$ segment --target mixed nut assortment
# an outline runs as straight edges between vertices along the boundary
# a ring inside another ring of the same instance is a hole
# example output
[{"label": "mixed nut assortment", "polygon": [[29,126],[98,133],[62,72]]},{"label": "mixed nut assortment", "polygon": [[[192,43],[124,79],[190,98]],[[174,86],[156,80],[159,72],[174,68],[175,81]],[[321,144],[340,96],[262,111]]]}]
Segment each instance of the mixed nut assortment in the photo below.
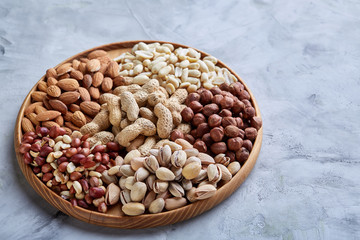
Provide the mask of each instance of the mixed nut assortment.
[{"label": "mixed nut assortment", "polygon": [[40,82],[31,96],[32,102],[25,110],[21,124],[24,134],[19,148],[25,162],[31,166],[34,173],[50,188],[63,198],[68,200],[75,206],[106,212],[109,206],[121,203],[123,213],[132,216],[148,213],[155,213],[176,209],[192,202],[212,197],[219,187],[231,180],[249,156],[253,143],[262,124],[261,118],[256,116],[250,95],[244,87],[228,69],[217,67],[217,59],[211,56],[201,57],[201,54],[193,49],[175,48],[170,44],[154,43],[150,44],[138,43],[128,52],[114,59],[109,58],[106,51],[96,50],[88,54],[87,58],[81,58],[47,70],[45,80]]}]

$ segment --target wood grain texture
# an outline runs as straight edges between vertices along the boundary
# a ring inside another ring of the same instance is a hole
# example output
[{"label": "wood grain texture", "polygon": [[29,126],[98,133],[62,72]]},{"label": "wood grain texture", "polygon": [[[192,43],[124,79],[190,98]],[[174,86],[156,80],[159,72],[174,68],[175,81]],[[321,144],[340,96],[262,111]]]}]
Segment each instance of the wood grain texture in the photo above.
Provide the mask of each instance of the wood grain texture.
[{"label": "wood grain texture", "polygon": [[[22,155],[19,151],[19,148],[22,135],[21,126],[21,121],[24,115],[25,108],[30,104],[31,98],[31,94],[36,88],[37,83],[31,90],[25,99],[20,109],[16,122],[14,133],[14,145],[18,163],[25,177],[36,192],[52,205],[63,212],[85,222],[109,227],[124,228],[146,228],[171,224],[185,220],[198,215],[212,208],[230,196],[244,181],[250,173],[255,164],[261,148],[263,131],[259,129],[257,138],[254,143],[253,148],[248,159],[235,176],[226,184],[219,189],[213,197],[187,205],[181,208],[157,214],[146,214],[139,216],[132,217],[123,215],[120,204],[114,206],[105,214],[78,207],[73,207],[70,202],[63,199],[47,187],[32,171],[30,167],[24,163]],[[115,57],[126,51],[130,51],[133,45],[141,41],[128,41],[108,44],[93,48],[80,53],[64,61],[57,66],[81,57],[86,57],[89,52],[99,49],[102,49],[109,52],[110,57]],[[225,67],[243,83],[246,89],[250,94],[252,103],[255,109],[257,116],[261,117],[258,105],[251,91],[236,73],[219,60],[218,66]],[[154,42],[167,43],[160,41],[152,41],[144,40],[141,42],[150,43]],[[176,47],[181,47],[188,48],[188,46],[172,43]],[[209,55],[197,49],[202,55],[202,57]],[[44,80],[45,75],[39,80],[40,81]]]}]

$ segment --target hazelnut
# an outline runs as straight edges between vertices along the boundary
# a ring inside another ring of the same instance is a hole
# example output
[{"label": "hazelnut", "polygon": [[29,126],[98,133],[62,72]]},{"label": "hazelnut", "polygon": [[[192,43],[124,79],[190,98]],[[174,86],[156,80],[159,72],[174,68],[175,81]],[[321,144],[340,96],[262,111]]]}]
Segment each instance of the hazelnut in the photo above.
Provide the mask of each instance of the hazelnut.
[{"label": "hazelnut", "polygon": [[174,129],[171,133],[170,135],[170,139],[171,141],[175,141],[175,140],[180,138],[182,139],[184,138],[184,134],[179,130],[178,129]]},{"label": "hazelnut", "polygon": [[231,117],[232,116],[232,112],[231,111],[227,109],[224,109],[220,111],[219,115],[222,117]]},{"label": "hazelnut", "polygon": [[221,125],[222,117],[220,117],[220,116],[216,114],[212,114],[208,119],[208,122],[209,126],[213,128],[213,127],[217,127]]},{"label": "hazelnut", "polygon": [[193,125],[197,127],[199,125],[202,123],[205,123],[206,121],[206,119],[204,115],[200,113],[198,113],[194,115],[192,122]]},{"label": "hazelnut", "polygon": [[195,143],[195,139],[192,135],[188,134],[187,133],[184,137],[184,139],[190,143],[190,144],[194,144]]},{"label": "hazelnut", "polygon": [[219,94],[220,95],[215,95],[212,99],[212,103],[214,103],[218,105],[220,105],[221,100],[224,98],[223,96]]},{"label": "hazelnut", "polygon": [[228,139],[227,143],[228,149],[232,151],[236,151],[240,150],[241,146],[242,148],[243,140],[239,137],[236,137]]},{"label": "hazelnut", "polygon": [[230,88],[228,84],[224,83],[219,86],[219,88],[223,91],[230,91]]},{"label": "hazelnut", "polygon": [[228,150],[227,149],[226,143],[222,142],[218,142],[213,144],[212,144],[210,148],[213,153],[217,155],[217,154],[224,153]]},{"label": "hazelnut", "polygon": [[236,102],[235,100],[233,107],[232,106],[232,111],[234,114],[238,114],[245,108],[245,104],[242,102],[238,100]]},{"label": "hazelnut", "polygon": [[251,141],[248,139],[244,140],[243,141],[243,145],[241,145],[245,148],[250,152],[251,151],[253,146]]},{"label": "hazelnut", "polygon": [[197,101],[193,101],[191,102],[190,102],[188,106],[192,109],[194,113],[197,113],[203,110],[203,105],[201,105],[201,103]]},{"label": "hazelnut", "polygon": [[244,126],[243,129],[245,129],[249,127],[251,127],[251,125],[249,121],[250,120],[244,119],[244,123],[243,121]]},{"label": "hazelnut", "polygon": [[207,133],[203,135],[201,139],[203,140],[201,141],[204,141],[207,146],[211,146],[213,143],[213,141],[211,137],[210,133]]},{"label": "hazelnut", "polygon": [[244,127],[244,124],[242,119],[240,117],[236,117],[235,119],[237,127],[241,129],[245,128]]},{"label": "hazelnut", "polygon": [[211,103],[213,96],[213,94],[208,90],[204,89],[200,94],[200,103],[202,103],[204,105]]},{"label": "hazelnut", "polygon": [[250,95],[246,90],[242,90],[242,92],[241,90],[238,96],[240,100],[246,99],[249,100],[250,99]]},{"label": "hazelnut", "polygon": [[252,105],[250,101],[246,99],[244,99],[240,101],[243,102],[245,105],[245,107],[251,107]]},{"label": "hazelnut", "polygon": [[231,151],[227,151],[225,154],[225,156],[230,158],[230,162],[231,162],[235,161],[236,157],[235,153]]},{"label": "hazelnut", "polygon": [[182,119],[186,122],[190,122],[193,118],[194,117],[194,113],[192,109],[189,107],[185,107],[181,112]]},{"label": "hazelnut", "polygon": [[241,149],[236,152],[236,160],[240,162],[242,164],[247,160],[249,156],[249,152],[246,148],[242,147]]},{"label": "hazelnut", "polygon": [[237,126],[231,125],[229,125],[225,127],[225,135],[231,138],[238,137],[240,136],[240,130]]},{"label": "hazelnut", "polygon": [[203,153],[207,152],[207,147],[205,143],[201,140],[197,141],[196,141],[193,146],[195,148],[200,152],[205,152]]},{"label": "hazelnut", "polygon": [[196,137],[196,129],[192,129],[194,130],[191,130],[190,134],[194,137]]},{"label": "hazelnut", "polygon": [[236,120],[232,117],[224,117],[222,120],[222,125],[224,128],[230,125],[232,125],[236,126],[237,124],[236,125]]},{"label": "hazelnut", "polygon": [[252,127],[249,127],[245,129],[245,134],[246,138],[248,138],[250,140],[255,140],[256,136],[257,136],[257,132],[256,128]]},{"label": "hazelnut", "polygon": [[206,123],[202,123],[198,125],[196,132],[197,137],[200,138],[205,134],[209,132],[210,132],[210,128],[208,124]]},{"label": "hazelnut", "polygon": [[216,104],[213,103],[206,105],[203,109],[202,111],[204,115],[209,117],[211,115],[219,112],[219,106]]},{"label": "hazelnut", "polygon": [[212,139],[214,142],[218,142],[222,140],[224,136],[224,130],[219,127],[216,127],[210,130],[210,135]]},{"label": "hazelnut", "polygon": [[250,120],[251,126],[257,129],[258,130],[261,128],[262,124],[262,119],[259,117],[256,116],[254,117]]},{"label": "hazelnut", "polygon": [[234,101],[231,97],[227,96],[224,96],[222,100],[220,102],[222,108],[225,109],[229,109],[233,107]]},{"label": "hazelnut", "polygon": [[221,89],[217,87],[214,87],[210,89],[211,93],[214,95],[220,94],[221,93]]},{"label": "hazelnut", "polygon": [[244,111],[244,118],[249,119],[250,119],[255,116],[255,109],[252,107],[246,107]]},{"label": "hazelnut", "polygon": [[188,105],[191,103],[189,102],[195,101],[199,101],[200,99],[200,95],[197,93],[190,93],[186,99],[185,102],[186,105]]},{"label": "hazelnut", "polygon": [[243,84],[239,83],[241,82],[236,82],[231,84],[230,83],[229,89],[230,87],[230,91],[234,96],[238,96],[243,89],[244,91],[244,87]]}]

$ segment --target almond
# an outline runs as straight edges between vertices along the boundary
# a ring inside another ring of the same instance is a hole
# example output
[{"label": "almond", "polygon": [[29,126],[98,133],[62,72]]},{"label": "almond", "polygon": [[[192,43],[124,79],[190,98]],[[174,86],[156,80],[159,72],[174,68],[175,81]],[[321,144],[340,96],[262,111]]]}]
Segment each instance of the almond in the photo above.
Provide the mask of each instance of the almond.
[{"label": "almond", "polygon": [[80,98],[80,94],[79,93],[74,91],[69,91],[71,92],[65,92],[60,95],[59,100],[63,102],[63,103],[67,105],[75,102]]},{"label": "almond", "polygon": [[68,111],[68,112],[65,113],[63,117],[64,117],[64,120],[70,122],[72,119],[73,113],[72,113]]},{"label": "almond", "polygon": [[73,131],[78,131],[81,129],[70,122],[65,122],[65,126],[69,128]]},{"label": "almond", "polygon": [[53,100],[49,100],[49,103],[53,109],[58,111],[62,113],[63,114],[65,114],[66,113],[68,108],[67,107],[62,101],[55,99]]},{"label": "almond", "polygon": [[39,91],[34,91],[31,95],[31,96],[33,100],[33,101],[38,102],[42,102],[44,98],[45,98],[47,94],[45,92]]},{"label": "almond", "polygon": [[111,60],[108,56],[101,56],[103,57],[99,57],[98,59],[100,62],[101,66],[99,70],[99,73],[100,71],[103,75],[105,73]]},{"label": "almond", "polygon": [[62,116],[61,115],[55,118],[55,122],[60,126],[62,126],[64,124],[64,120]]},{"label": "almond", "polygon": [[58,77],[58,80],[67,79],[65,78],[70,78],[70,74],[68,73],[63,74],[62,76]]},{"label": "almond", "polygon": [[45,112],[48,110],[42,106],[36,106],[35,109],[35,113],[38,114],[44,112]]},{"label": "almond", "polygon": [[111,77],[112,78],[114,78],[119,75],[119,66],[117,62],[113,61],[111,61],[106,71],[107,75]]},{"label": "almond", "polygon": [[67,79],[63,79],[59,81],[58,82],[57,86],[61,88],[62,90],[67,91],[74,91],[78,89],[79,88],[79,84],[77,80],[70,78],[65,78]]},{"label": "almond", "polygon": [[43,81],[42,81],[38,83],[37,87],[39,91],[46,92],[47,90],[47,83]]},{"label": "almond", "polygon": [[80,96],[80,97],[82,100],[83,101],[90,101],[91,99],[90,93],[89,92],[86,88],[82,87],[79,87],[78,92],[79,90]]},{"label": "almond", "polygon": [[49,110],[49,111],[39,113],[36,117],[36,120],[39,121],[47,121],[52,120],[61,115],[62,114],[58,111],[53,110]]},{"label": "almond", "polygon": [[43,123],[42,121],[42,126],[45,127],[50,128],[54,126],[60,127],[56,122],[52,121],[44,121]]},{"label": "almond", "polygon": [[107,52],[103,50],[96,50],[92,51],[92,52],[88,54],[88,58],[90,59],[94,59],[99,57],[106,56],[107,54]]},{"label": "almond", "polygon": [[25,109],[24,114],[26,115],[30,113],[33,113],[35,109],[35,107],[39,105],[43,106],[43,102],[36,102],[31,104]]},{"label": "almond", "polygon": [[62,127],[66,132],[66,134],[70,136],[72,134],[72,130],[70,128],[66,127]]},{"label": "almond", "polygon": [[111,78],[107,77],[105,77],[101,86],[101,87],[104,92],[108,92],[112,89],[113,85],[113,80]]},{"label": "almond", "polygon": [[100,61],[97,59],[93,59],[91,60],[86,63],[86,67],[89,72],[95,72],[99,70],[100,68]]},{"label": "almond", "polygon": [[78,70],[80,63],[80,61],[76,59],[75,58],[72,62],[72,65],[73,69]]},{"label": "almond", "polygon": [[76,104],[72,104],[69,106],[69,110],[74,113],[75,112],[80,110],[80,106]]},{"label": "almond", "polygon": [[52,110],[53,109],[49,103],[49,100],[46,96],[43,100],[44,107],[48,110]]},{"label": "almond", "polygon": [[72,122],[75,126],[80,127],[81,127],[87,123],[86,118],[84,114],[80,111],[75,111],[72,117],[71,123]]},{"label": "almond", "polygon": [[21,122],[21,125],[24,132],[35,132],[35,131],[34,127],[32,123],[28,118],[24,117],[23,118]]},{"label": "almond", "polygon": [[82,82],[82,86],[87,89],[90,88],[91,84],[92,86],[92,80],[93,82],[91,75],[87,74],[86,75],[85,74]]},{"label": "almond", "polygon": [[49,79],[51,77],[56,78],[57,76],[57,71],[53,68],[49,68],[48,70],[47,68],[46,74],[46,78]]},{"label": "almond", "polygon": [[58,81],[53,77],[49,77],[47,80],[47,85],[49,86],[53,85],[57,85]]},{"label": "almond", "polygon": [[82,72],[84,75],[86,72],[86,63],[80,63],[79,68],[78,66],[78,70]]},{"label": "almond", "polygon": [[91,101],[85,101],[81,103],[80,106],[81,111],[90,116],[93,117],[100,111],[100,105],[98,103]]},{"label": "almond", "polygon": [[104,77],[102,73],[100,72],[98,72],[94,74],[92,80],[92,84],[94,87],[98,87],[102,84]]},{"label": "almond", "polygon": [[36,118],[37,114],[35,113],[30,113],[26,115],[29,120],[36,126],[39,125],[39,121],[36,120]]},{"label": "almond", "polygon": [[89,92],[90,95],[92,99],[97,100],[100,98],[100,92],[98,88],[94,87],[90,87]]},{"label": "almond", "polygon": [[80,61],[84,63],[88,63],[90,60],[90,59],[83,57],[79,59],[81,60]]},{"label": "almond", "polygon": [[48,87],[46,92],[47,92],[48,95],[52,97],[59,97],[61,94],[61,90],[58,86],[54,85],[52,85]]},{"label": "almond", "polygon": [[60,76],[65,74],[66,73],[70,72],[72,69],[71,63],[66,63],[64,64],[63,64],[56,69],[57,73],[57,76]]},{"label": "almond", "polygon": [[73,70],[72,72],[71,70],[70,77],[75,79],[79,81],[83,79],[83,74],[82,72],[77,70]]}]

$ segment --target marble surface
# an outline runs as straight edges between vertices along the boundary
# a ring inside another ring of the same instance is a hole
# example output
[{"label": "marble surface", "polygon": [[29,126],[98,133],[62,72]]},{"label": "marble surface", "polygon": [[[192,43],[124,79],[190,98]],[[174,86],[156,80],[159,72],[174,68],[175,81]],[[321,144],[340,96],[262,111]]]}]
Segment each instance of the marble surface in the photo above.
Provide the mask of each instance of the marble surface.
[{"label": "marble surface", "polygon": [[[263,0],[231,1],[73,1],[27,1],[1,0],[0,5],[0,143],[3,154],[0,167],[0,227],[1,239],[119,239],[193,239],[360,239],[360,147],[360,93],[360,2],[355,0],[343,1],[311,0],[297,1]],[[81,51],[101,44],[134,39],[149,39],[173,41],[199,48],[221,59],[232,68],[244,79],[255,95],[261,108],[264,124],[264,134],[263,147],[254,170],[246,181],[231,197],[215,208],[193,219],[174,225],[142,230],[130,230],[112,229],[90,225],[63,214],[39,197],[24,179],[16,162],[13,146],[13,129],[18,110],[27,93],[48,68]]]}]

